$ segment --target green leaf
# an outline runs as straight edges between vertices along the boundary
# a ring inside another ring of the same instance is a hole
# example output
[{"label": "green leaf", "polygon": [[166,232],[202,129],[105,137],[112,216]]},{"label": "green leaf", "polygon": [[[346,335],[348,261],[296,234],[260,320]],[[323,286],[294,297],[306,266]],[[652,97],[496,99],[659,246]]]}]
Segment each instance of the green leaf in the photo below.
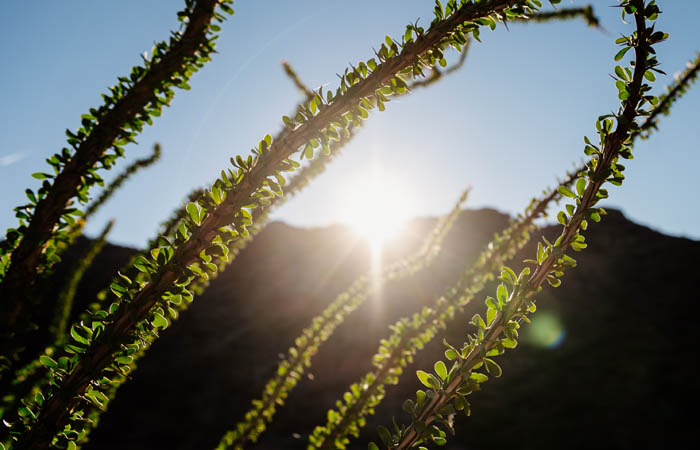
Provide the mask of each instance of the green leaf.
[{"label": "green leaf", "polygon": [[435,443],[440,446],[441,446],[445,445],[447,441],[446,440],[444,437],[434,436],[432,438]]},{"label": "green leaf", "polygon": [[377,431],[383,443],[389,448],[392,444],[392,437],[390,432],[386,427],[382,426],[378,426]]},{"label": "green leaf", "polygon": [[494,298],[489,296],[485,301],[485,305],[489,308],[494,309],[498,309],[498,306]]},{"label": "green leaf", "polygon": [[133,362],[133,358],[130,356],[119,356],[121,357],[116,357],[115,360],[117,362],[120,364],[126,364],[124,365],[130,364]]},{"label": "green leaf", "polygon": [[496,318],[498,313],[499,312],[495,309],[488,309],[486,317],[487,319],[487,326],[490,326]]},{"label": "green leaf", "polygon": [[566,226],[567,224],[567,218],[566,214],[562,211],[559,211],[557,215],[557,221],[562,225]]},{"label": "green leaf", "polygon": [[492,360],[484,357],[484,361],[487,372],[491,375],[495,377],[500,377],[502,373],[502,370],[499,365]]},{"label": "green leaf", "polygon": [[502,282],[497,288],[497,297],[499,302],[503,304],[507,303],[508,299],[508,291],[506,287]]},{"label": "green leaf", "polygon": [[468,378],[478,383],[482,383],[487,381],[488,377],[484,374],[476,372],[472,372]]},{"label": "green leaf", "polygon": [[620,78],[627,81],[628,80],[627,76],[624,71],[622,67],[618,66],[616,66],[615,69],[615,74]]},{"label": "green leaf", "polygon": [[378,446],[373,442],[370,442],[368,445],[368,450],[379,450]]},{"label": "green leaf", "polygon": [[58,368],[58,363],[54,360],[48,356],[44,355],[41,355],[39,359],[40,359],[41,364],[48,368],[49,368],[53,369]]},{"label": "green leaf", "polygon": [[559,193],[567,197],[573,198],[577,198],[576,196],[568,187],[564,186],[559,186],[557,190],[558,190]]},{"label": "green leaf", "polygon": [[502,269],[501,277],[500,278],[504,281],[509,282],[514,285],[517,281],[517,277],[514,271],[510,268],[506,266],[505,265]]},{"label": "green leaf", "polygon": [[30,417],[34,418],[35,416],[33,412],[29,409],[26,407],[20,407],[17,411],[18,414],[22,417]]},{"label": "green leaf", "polygon": [[313,146],[309,144],[307,144],[303,152],[303,157],[307,159],[313,159],[314,153]]},{"label": "green leaf", "polygon": [[433,386],[430,381],[430,374],[421,370],[417,370],[416,372],[417,376],[421,383],[427,387],[432,389],[434,387]]},{"label": "green leaf", "polygon": [[624,55],[632,48],[627,46],[622,49],[615,55],[614,60],[617,61],[621,60],[624,56]]},{"label": "green leaf", "polygon": [[583,196],[586,186],[586,179],[584,178],[579,178],[576,183],[576,189],[579,196]]},{"label": "green leaf", "polygon": [[196,203],[192,202],[189,202],[186,207],[186,210],[192,221],[198,225],[200,224],[199,213],[199,208]]},{"label": "green leaf", "polygon": [[421,407],[426,397],[426,392],[422,390],[418,390],[417,392],[416,390],[417,407]]},{"label": "green leaf", "polygon": [[435,371],[442,380],[445,380],[447,377],[447,371],[446,366],[443,361],[437,361],[434,365],[434,367]]},{"label": "green leaf", "polygon": [[168,322],[163,315],[159,314],[160,313],[155,313],[152,321],[154,326],[158,328],[163,329],[167,328],[168,324]]},{"label": "green leaf", "polygon": [[283,122],[288,128],[293,129],[295,126],[293,121],[287,116],[282,116],[282,120]]},{"label": "green leaf", "polygon": [[566,204],[565,207],[570,216],[573,216],[575,213],[575,206],[572,204]]},{"label": "green leaf", "polygon": [[473,316],[471,323],[480,328],[480,329],[484,329],[486,328],[486,324],[479,314],[478,313]]},{"label": "green leaf", "polygon": [[[151,265],[149,261],[143,255],[139,255],[136,259],[133,264],[135,268],[144,273],[149,273],[149,268]],[[113,283],[113,285],[115,284],[117,283]]]},{"label": "green leaf", "polygon": [[574,267],[577,265],[576,260],[571,257],[567,255],[562,255],[562,260],[565,265],[569,267]]},{"label": "green leaf", "polygon": [[71,335],[75,340],[76,341],[81,344],[88,345],[89,343],[88,339],[87,339],[79,334],[75,328],[75,325],[71,327],[70,333]]},{"label": "green leaf", "polygon": [[456,359],[458,356],[458,355],[454,350],[450,349],[449,349],[445,351],[445,355],[447,359],[451,361],[452,360]]}]

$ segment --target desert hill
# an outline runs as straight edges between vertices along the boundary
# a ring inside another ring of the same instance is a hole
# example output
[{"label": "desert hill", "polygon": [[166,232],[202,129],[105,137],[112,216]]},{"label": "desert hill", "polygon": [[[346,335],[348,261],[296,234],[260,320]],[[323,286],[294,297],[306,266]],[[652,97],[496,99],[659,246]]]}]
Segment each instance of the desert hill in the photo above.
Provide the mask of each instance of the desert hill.
[{"label": "desert hill", "polygon": [[[457,418],[457,434],[444,449],[674,448],[695,443],[696,409],[699,397],[694,310],[700,298],[696,289],[700,242],[665,235],[633,223],[614,210],[586,232],[588,248],[575,256],[580,265],[566,274],[561,288],[548,288],[540,295],[533,325],[524,328],[520,347],[500,358],[504,377],[487,382],[484,390],[471,396],[473,416]],[[175,324],[165,331],[105,413],[88,449],[212,449],[224,432],[239,420],[299,331],[356,277],[370,270],[368,246],[342,226],[301,230],[275,221],[268,226]],[[350,384],[371,368],[369,361],[388,325],[434,300],[474,258],[493,233],[508,225],[508,216],[486,209],[464,211],[445,241],[444,250],[431,268],[411,279],[389,285],[348,318],[314,358],[310,377],[305,377],[278,412],[277,419],[252,449],[305,448],[305,438],[315,425],[325,422],[325,413]],[[400,385],[389,387],[387,397],[352,448],[365,448],[367,439],[377,440],[375,425],[407,420],[399,405],[419,387],[413,371],[430,367],[443,351],[439,338],[419,354],[414,364],[404,374]],[[80,287],[80,299],[87,302],[134,250],[107,245]],[[403,236],[385,250],[384,261],[391,261],[416,249],[435,219],[419,219],[412,222]],[[473,302],[461,317],[451,323],[445,337],[457,345],[471,329],[466,321],[482,309],[486,293]],[[79,255],[87,242],[81,241],[66,256],[65,268]],[[531,245],[512,265],[533,254]],[[557,229],[546,226],[542,232],[550,237]]]}]

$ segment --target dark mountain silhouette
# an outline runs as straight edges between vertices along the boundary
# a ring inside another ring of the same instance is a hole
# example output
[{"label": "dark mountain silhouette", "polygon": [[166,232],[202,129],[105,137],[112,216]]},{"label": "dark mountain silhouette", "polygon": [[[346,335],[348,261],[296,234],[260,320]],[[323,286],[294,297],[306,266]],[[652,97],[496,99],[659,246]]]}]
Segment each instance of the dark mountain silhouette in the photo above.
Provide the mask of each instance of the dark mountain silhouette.
[{"label": "dark mountain silhouette", "polygon": [[[680,448],[694,443],[698,398],[695,307],[700,299],[696,287],[700,242],[667,236],[628,221],[621,213],[613,210],[585,233],[590,247],[575,255],[579,266],[566,273],[561,288],[546,288],[538,298],[533,325],[524,326],[520,346],[499,359],[505,373],[471,396],[472,418],[457,417],[457,434],[444,448],[488,449],[631,448]],[[242,416],[300,330],[357,276],[369,270],[369,253],[364,243],[341,226],[306,230],[272,222],[158,341],[103,416],[88,449],[212,449],[225,431],[234,425]],[[305,448],[305,438],[315,425],[325,422],[326,412],[350,384],[371,368],[369,361],[389,324],[435,299],[474,258],[493,233],[506,226],[509,218],[493,210],[464,211],[445,241],[444,250],[433,266],[412,279],[391,285],[349,317],[314,358],[312,368],[278,412],[276,419],[253,449]],[[437,338],[403,374],[400,385],[389,387],[387,397],[352,448],[366,448],[366,440],[377,439],[375,425],[408,420],[399,405],[419,387],[413,371],[431,367],[445,349]],[[89,301],[133,251],[107,245],[79,289],[82,302]],[[415,250],[434,219],[415,220],[399,243],[389,246],[384,257],[387,262]],[[448,327],[447,340],[458,345],[472,328],[466,324],[473,314],[484,310],[483,298],[495,290],[490,286]],[[87,244],[82,241],[66,255],[66,266]],[[555,331],[560,324],[559,345],[544,345],[554,339],[545,333]],[[532,245],[514,260],[513,267],[533,253]],[[557,228],[547,227],[542,232],[551,237]]]}]

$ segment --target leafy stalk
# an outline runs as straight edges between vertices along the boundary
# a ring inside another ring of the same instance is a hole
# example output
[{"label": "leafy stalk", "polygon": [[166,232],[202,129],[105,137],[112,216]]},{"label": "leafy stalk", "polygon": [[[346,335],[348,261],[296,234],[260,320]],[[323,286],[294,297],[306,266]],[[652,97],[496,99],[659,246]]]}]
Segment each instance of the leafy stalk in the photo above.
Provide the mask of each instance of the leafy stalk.
[{"label": "leafy stalk", "polygon": [[85,273],[106,243],[106,238],[113,226],[115,220],[110,220],[101,233],[96,239],[92,241],[88,249],[71,272],[68,278],[68,281],[59,294],[54,317],[54,322],[50,328],[50,331],[56,341],[61,341],[65,336],[67,329],[77,288]]},{"label": "leafy stalk", "polygon": [[157,142],[153,147],[153,151],[150,156],[136,160],[124,169],[101,193],[95,200],[91,201],[85,211],[84,215],[85,219],[89,218],[92,215],[106,202],[109,200],[116,190],[120,188],[127,179],[140,170],[149,167],[160,159],[161,155],[161,146]]},{"label": "leafy stalk", "polygon": [[[634,132],[634,136],[641,135],[642,139],[647,139],[652,131],[657,130],[659,116],[664,115],[668,116],[673,105],[697,80],[700,73],[700,51],[693,60],[688,61],[686,68],[674,77],[674,81],[666,88],[667,93],[659,96],[659,102],[646,119],[640,131]],[[651,76],[654,76],[652,72]]]},{"label": "leafy stalk", "polygon": [[[114,220],[110,220],[99,236],[92,241],[87,250],[76,263],[68,276],[68,280],[59,292],[55,308],[54,319],[49,329],[52,340],[52,345],[46,348],[37,359],[24,364],[23,367],[13,373],[13,377],[3,380],[0,389],[2,397],[0,401],[0,417],[7,423],[11,423],[17,420],[17,408],[20,401],[26,397],[46,380],[47,373],[46,368],[42,366],[41,356],[50,357],[65,340],[75,296],[79,285],[83,278],[85,273],[107,242],[106,238],[114,224]],[[0,431],[0,444],[7,438],[4,427]]]},{"label": "leafy stalk", "polygon": [[595,28],[600,28],[600,19],[595,15],[594,10],[592,5],[587,5],[584,7],[566,8],[550,11],[542,11],[532,15],[527,22],[544,22],[568,20],[582,18],[588,26]]},{"label": "leafy stalk", "polygon": [[460,69],[466,61],[471,40],[467,39],[461,51],[457,62],[441,71],[438,67],[432,67],[429,73],[424,79],[414,79],[409,87],[413,90],[419,88],[427,87],[433,84],[443,78],[443,76],[448,75]]},{"label": "leafy stalk", "polygon": [[[392,449],[412,448],[429,441],[442,445],[446,442],[446,433],[438,424],[453,432],[448,416],[459,410],[470,411],[466,396],[488,380],[488,374],[476,371],[483,368],[490,376],[501,376],[501,369],[491,358],[517,345],[518,328],[535,310],[534,296],[546,281],[555,287],[559,285],[565,270],[576,265],[575,260],[566,254],[568,248],[579,251],[586,247],[585,240],[579,230],[586,229],[588,220],[599,221],[602,211],[594,205],[608,194],[601,187],[607,182],[616,185],[622,184],[624,167],[618,161],[620,157],[627,158],[631,155],[631,137],[633,132],[639,130],[636,119],[649,113],[641,108],[647,103],[655,104],[658,100],[647,93],[652,88],[644,83],[644,78],[651,78],[647,73],[656,69],[657,63],[652,45],[665,39],[667,35],[647,26],[646,20],[654,21],[660,11],[653,0],[647,4],[642,0],[622,0],[620,5],[625,13],[634,15],[637,31],[616,41],[624,46],[623,51],[634,49],[633,70],[617,66],[614,72],[623,85],[618,87],[622,106],[616,115],[601,116],[596,123],[599,139],[599,147],[593,146],[586,137],[587,146],[595,149],[583,176],[576,181],[575,192],[567,188],[559,187],[561,194],[574,200],[574,204],[567,204],[565,210],[559,212],[558,218],[562,225],[562,232],[553,244],[546,240],[538,246],[536,259],[527,261],[535,266],[532,272],[526,267],[518,276],[509,268],[504,266],[495,299],[491,297],[486,299],[487,310],[486,321],[477,313],[471,321],[478,329],[459,350],[449,345],[446,357],[455,361],[449,373],[444,362],[438,361],[435,365],[436,375],[418,370],[418,378],[431,390],[427,393],[420,391],[407,407],[413,419],[408,426],[396,427],[394,435],[386,428],[380,428],[380,436],[386,447]],[[377,444],[371,443],[369,449],[377,449]]]},{"label": "leafy stalk", "polygon": [[284,59],[281,63],[285,73],[299,91],[308,101],[312,100],[316,93],[312,90],[301,80],[296,72],[290,64]]},{"label": "leafy stalk", "polygon": [[86,203],[88,190],[95,184],[102,184],[102,178],[96,173],[99,168],[111,169],[115,160],[124,153],[122,146],[132,141],[145,125],[161,114],[163,106],[167,106],[174,95],[174,87],[189,89],[187,82],[191,75],[210,59],[219,26],[214,21],[222,22],[225,18],[219,11],[232,14],[231,0],[186,0],[186,8],[178,14],[183,29],[172,34],[169,41],[156,44],[150,58],[144,55],[143,66],[135,66],[128,77],[120,77],[118,84],[112,87],[110,95],[103,94],[104,104],[82,116],[82,127],[76,132],[66,131],[69,147],[47,159],[53,173],[38,172],[32,175],[44,182],[37,192],[27,189],[29,203],[15,208],[19,226],[8,231],[0,248],[0,375],[9,368],[32,324],[33,287],[38,277],[59,259],[57,252],[70,238],[70,231],[80,211],[70,205],[74,197]]}]

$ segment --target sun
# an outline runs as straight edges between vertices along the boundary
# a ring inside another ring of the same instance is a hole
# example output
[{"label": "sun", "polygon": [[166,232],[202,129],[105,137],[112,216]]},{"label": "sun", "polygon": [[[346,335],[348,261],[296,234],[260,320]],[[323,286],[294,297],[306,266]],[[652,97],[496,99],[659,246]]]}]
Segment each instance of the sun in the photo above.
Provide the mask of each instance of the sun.
[{"label": "sun", "polygon": [[374,250],[381,249],[385,243],[397,237],[401,232],[411,215],[411,205],[408,200],[408,194],[396,181],[384,174],[375,173],[368,179],[355,185],[347,196],[347,200],[343,208],[345,217],[343,221],[351,227],[355,233],[368,241]]}]

